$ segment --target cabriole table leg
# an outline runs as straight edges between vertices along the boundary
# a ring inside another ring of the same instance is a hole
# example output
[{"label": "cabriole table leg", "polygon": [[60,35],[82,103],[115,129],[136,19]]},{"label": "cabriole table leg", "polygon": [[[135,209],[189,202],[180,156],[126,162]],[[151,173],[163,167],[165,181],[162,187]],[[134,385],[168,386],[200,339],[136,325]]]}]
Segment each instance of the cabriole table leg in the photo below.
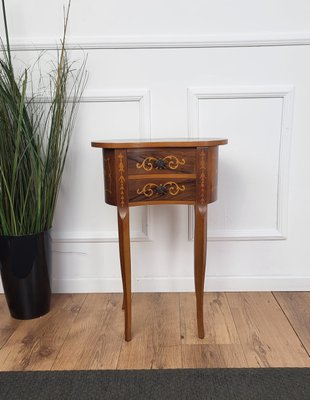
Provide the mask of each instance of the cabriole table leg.
[{"label": "cabriole table leg", "polygon": [[125,340],[130,341],[132,336],[131,335],[131,267],[130,244],[129,217],[129,207],[118,207],[118,220],[119,242],[120,261],[121,267],[124,296],[123,299],[123,304],[125,316]]},{"label": "cabriole table leg", "polygon": [[194,258],[195,280],[196,303],[198,334],[199,338],[204,338],[203,304],[204,298],[204,285],[206,265],[207,225],[207,205],[195,205],[195,217]]}]

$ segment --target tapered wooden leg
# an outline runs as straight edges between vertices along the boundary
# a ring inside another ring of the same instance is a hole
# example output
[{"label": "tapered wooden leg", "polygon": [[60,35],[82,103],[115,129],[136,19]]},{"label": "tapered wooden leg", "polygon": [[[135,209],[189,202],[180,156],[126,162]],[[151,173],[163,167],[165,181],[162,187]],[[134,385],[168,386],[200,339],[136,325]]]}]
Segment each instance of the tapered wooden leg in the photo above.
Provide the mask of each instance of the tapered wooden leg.
[{"label": "tapered wooden leg", "polygon": [[204,294],[204,285],[206,265],[206,255],[207,233],[207,205],[195,205],[195,221],[194,254],[195,282],[196,302],[197,318],[198,334],[199,338],[204,338],[203,304]]},{"label": "tapered wooden leg", "polygon": [[[120,259],[121,273],[123,289],[123,293],[122,310],[126,309],[125,308],[125,281],[124,268],[124,264],[123,257],[124,259],[123,243],[123,239],[122,235],[119,235],[119,247]],[[119,216],[118,218],[120,218]]]},{"label": "tapered wooden leg", "polygon": [[131,338],[131,268],[130,245],[129,216],[129,207],[118,207],[118,219],[119,241],[120,258],[124,295],[123,302],[125,318],[125,340],[130,342]]}]

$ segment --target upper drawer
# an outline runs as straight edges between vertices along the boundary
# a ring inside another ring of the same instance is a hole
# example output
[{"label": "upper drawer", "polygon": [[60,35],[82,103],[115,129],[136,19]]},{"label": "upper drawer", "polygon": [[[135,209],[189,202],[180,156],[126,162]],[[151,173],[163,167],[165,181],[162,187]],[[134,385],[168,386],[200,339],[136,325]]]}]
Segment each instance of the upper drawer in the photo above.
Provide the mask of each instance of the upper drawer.
[{"label": "upper drawer", "polygon": [[132,149],[127,151],[128,169],[128,174],[134,175],[139,174],[174,174],[178,173],[182,174],[186,173],[189,174],[195,173],[195,149],[165,148],[160,149]]}]

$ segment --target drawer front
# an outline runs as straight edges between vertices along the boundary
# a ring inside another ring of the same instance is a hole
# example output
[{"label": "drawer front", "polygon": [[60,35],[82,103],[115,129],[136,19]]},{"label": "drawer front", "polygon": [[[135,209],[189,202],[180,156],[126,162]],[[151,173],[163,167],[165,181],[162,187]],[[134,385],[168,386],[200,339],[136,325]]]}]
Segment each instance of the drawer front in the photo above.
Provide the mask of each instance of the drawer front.
[{"label": "drawer front", "polygon": [[159,174],[191,174],[195,173],[195,149],[166,148],[164,149],[136,149],[128,150],[127,154],[128,166],[128,175]]},{"label": "drawer front", "polygon": [[172,179],[168,178],[134,179],[130,180],[129,187],[129,203],[150,202],[178,202],[191,204],[195,199],[196,194],[195,185],[195,179]]}]

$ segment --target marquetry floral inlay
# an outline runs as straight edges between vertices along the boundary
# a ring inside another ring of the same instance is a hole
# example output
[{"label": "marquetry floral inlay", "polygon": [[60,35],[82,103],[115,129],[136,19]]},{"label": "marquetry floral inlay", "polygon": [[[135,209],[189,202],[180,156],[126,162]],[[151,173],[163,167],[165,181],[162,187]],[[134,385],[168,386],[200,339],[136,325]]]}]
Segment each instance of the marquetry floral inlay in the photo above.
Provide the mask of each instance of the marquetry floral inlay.
[{"label": "marquetry floral inlay", "polygon": [[122,207],[124,206],[125,202],[125,179],[124,174],[125,170],[123,160],[124,156],[121,154],[118,155],[119,161],[118,167],[119,175],[119,179],[120,187],[119,185],[120,197],[120,203]]},{"label": "marquetry floral inlay", "polygon": [[205,194],[206,190],[206,175],[207,165],[206,154],[205,150],[201,150],[200,153],[200,163],[199,167],[200,171],[199,177],[200,183],[200,202],[201,204],[205,204],[206,202]]},{"label": "marquetry floral inlay", "polygon": [[179,185],[175,182],[170,181],[163,184],[148,183],[141,189],[137,189],[137,194],[142,194],[146,197],[150,197],[155,194],[159,194],[160,195],[168,193],[172,196],[174,196],[181,192],[185,191],[185,186],[183,185]]},{"label": "marquetry floral inlay", "polygon": [[104,157],[105,167],[106,185],[105,189],[108,193],[112,194],[112,172],[110,162],[110,157],[106,157],[105,159]]},{"label": "marquetry floral inlay", "polygon": [[144,159],[142,163],[137,163],[136,166],[139,169],[143,168],[146,171],[151,171],[153,168],[158,170],[159,169],[169,169],[173,170],[177,169],[180,165],[184,165],[185,163],[185,158],[179,159],[175,156],[171,155],[169,155],[162,158],[158,158],[151,156]]}]

